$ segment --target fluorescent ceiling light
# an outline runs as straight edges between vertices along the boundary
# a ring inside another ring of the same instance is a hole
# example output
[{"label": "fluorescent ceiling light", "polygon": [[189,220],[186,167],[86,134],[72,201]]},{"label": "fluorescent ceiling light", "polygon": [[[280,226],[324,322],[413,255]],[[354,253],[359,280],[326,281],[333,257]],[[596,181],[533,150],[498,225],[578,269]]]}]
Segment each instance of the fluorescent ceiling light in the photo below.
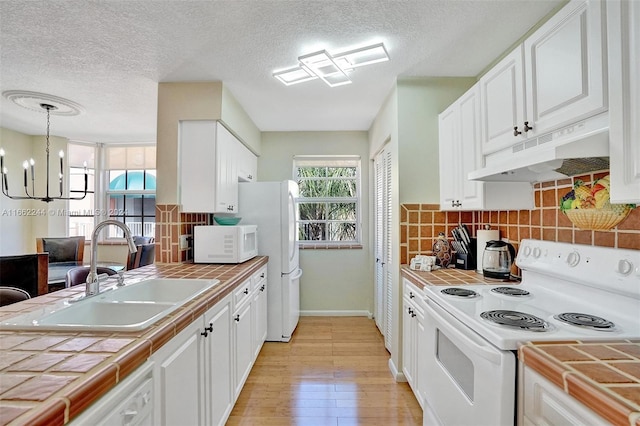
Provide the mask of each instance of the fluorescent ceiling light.
[{"label": "fluorescent ceiling light", "polygon": [[331,87],[341,86],[352,82],[347,73],[358,67],[390,60],[383,43],[378,43],[372,45],[346,51],[334,56],[325,50],[320,51],[298,57],[299,65],[285,70],[274,72],[272,75],[278,79],[287,86],[319,78]]}]

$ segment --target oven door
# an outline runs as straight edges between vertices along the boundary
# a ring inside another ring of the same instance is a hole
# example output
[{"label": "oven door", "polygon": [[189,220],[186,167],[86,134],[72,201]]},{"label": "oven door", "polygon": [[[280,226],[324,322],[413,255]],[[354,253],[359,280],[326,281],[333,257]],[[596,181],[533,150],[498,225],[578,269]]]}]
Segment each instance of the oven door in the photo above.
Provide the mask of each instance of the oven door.
[{"label": "oven door", "polygon": [[463,425],[515,425],[515,407],[516,361],[514,352],[499,350],[451,315],[431,299],[426,298],[425,315],[426,351],[421,360],[425,367],[425,391],[424,424]]}]

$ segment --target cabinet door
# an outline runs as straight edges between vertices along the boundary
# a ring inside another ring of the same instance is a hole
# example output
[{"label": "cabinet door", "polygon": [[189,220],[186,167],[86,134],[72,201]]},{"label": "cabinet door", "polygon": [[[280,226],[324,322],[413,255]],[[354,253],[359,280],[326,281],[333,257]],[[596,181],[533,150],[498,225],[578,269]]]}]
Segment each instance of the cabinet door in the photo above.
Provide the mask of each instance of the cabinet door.
[{"label": "cabinet door", "polygon": [[155,418],[159,424],[166,425],[204,424],[204,408],[201,403],[204,399],[202,394],[204,387],[200,366],[203,356],[199,342],[202,321],[200,320],[185,329],[155,353],[153,357],[155,363],[154,370],[154,378],[156,401],[154,405],[156,412]]},{"label": "cabinet door", "polygon": [[257,178],[257,157],[243,144],[239,141],[237,141],[236,148],[237,152],[236,157],[238,165],[238,180],[246,182],[254,182]]},{"label": "cabinet door", "polygon": [[403,299],[403,312],[402,316],[403,320],[402,326],[403,332],[403,367],[402,369],[404,374],[412,389],[414,389],[415,340],[414,338],[415,332],[415,314],[413,304],[412,305],[405,296]]},{"label": "cabinet door", "polygon": [[519,421],[523,424],[536,425],[609,425],[610,423],[580,402],[572,397],[554,384],[532,369],[525,366],[520,380],[524,382],[520,398],[524,399],[520,406],[525,408],[520,413]]},{"label": "cabinet door", "polygon": [[481,161],[481,148],[480,137],[481,133],[480,106],[480,95],[479,86],[477,85],[468,91],[456,102],[459,106],[459,132],[460,138],[458,146],[459,151],[457,157],[461,169],[458,177],[460,181],[459,187],[461,192],[461,204],[460,208],[464,210],[479,209],[483,208],[483,191],[484,183],[477,181],[468,180],[468,174],[473,171],[479,168]]},{"label": "cabinet door", "polygon": [[479,86],[475,85],[439,116],[440,190],[440,205],[442,210],[464,210],[481,209],[483,205],[483,182],[468,180],[468,174],[478,168],[481,161],[480,124],[480,93]]},{"label": "cabinet door", "polygon": [[541,27],[524,42],[525,54],[526,93],[527,107],[524,120],[517,123],[523,127],[526,120],[533,129],[528,134],[539,135],[603,111],[607,110],[607,96],[606,52],[603,16],[604,4],[597,0],[574,0],[562,9]]},{"label": "cabinet door", "polygon": [[416,346],[415,350],[416,354],[416,363],[415,361],[416,368],[415,379],[417,383],[414,392],[420,404],[424,409],[424,404],[426,391],[425,391],[427,380],[426,369],[421,361],[420,363],[420,357],[428,353],[427,334],[425,328],[425,317],[424,313],[417,309],[416,334]]},{"label": "cabinet door", "polygon": [[607,1],[609,69],[610,129],[610,167],[611,177],[610,194],[612,203],[640,203],[640,119],[640,82],[637,77],[640,73],[640,32],[637,27],[640,20],[640,5],[637,1],[619,0]]},{"label": "cabinet door", "polygon": [[234,329],[235,351],[235,393],[234,397],[237,398],[250,371],[253,359],[253,353],[252,324],[251,315],[252,311],[250,301],[241,307],[235,312],[233,320],[235,325]]},{"label": "cabinet door", "polygon": [[208,334],[202,338],[205,344],[205,369],[208,380],[205,389],[206,405],[210,420],[209,424],[216,425],[224,425],[233,407],[234,395],[232,360],[231,315],[230,300],[228,296],[224,301],[218,303],[205,314],[205,324],[208,329]]},{"label": "cabinet door", "polygon": [[462,171],[457,157],[460,153],[459,138],[459,124],[460,120],[459,107],[457,102],[439,115],[439,157],[440,199],[440,208],[443,210],[458,210],[460,205],[460,184]]},{"label": "cabinet door", "polygon": [[257,358],[264,342],[266,340],[267,330],[267,282],[266,279],[260,283],[258,288],[254,291],[254,295],[252,303],[254,307],[254,313],[252,316],[254,323],[254,354],[253,359]]},{"label": "cabinet door", "polygon": [[480,79],[482,106],[482,153],[487,154],[512,145],[524,139],[523,134],[514,135],[514,127],[518,127],[518,131],[522,131],[521,126],[523,122],[525,104],[524,97],[523,52],[523,47],[519,46],[515,49]]},{"label": "cabinet door", "polygon": [[180,203],[184,212],[200,212],[211,213],[216,212],[216,165],[216,121],[181,121],[179,125],[179,177]]},{"label": "cabinet door", "polygon": [[236,143],[239,143],[231,133],[221,124],[217,123],[216,163],[216,212],[223,213],[237,213],[238,189],[238,181],[236,153]]}]

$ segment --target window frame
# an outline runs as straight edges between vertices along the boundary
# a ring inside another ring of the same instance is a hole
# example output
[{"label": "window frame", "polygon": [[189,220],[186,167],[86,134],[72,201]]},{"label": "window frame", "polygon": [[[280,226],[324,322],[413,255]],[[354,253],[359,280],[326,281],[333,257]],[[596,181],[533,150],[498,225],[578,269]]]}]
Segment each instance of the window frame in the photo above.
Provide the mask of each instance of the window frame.
[{"label": "window frame", "polygon": [[[303,223],[325,223],[325,239],[330,223],[355,223],[355,239],[339,241],[324,240],[298,240],[301,248],[352,248],[361,247],[363,235],[362,224],[362,170],[361,157],[356,155],[295,155],[293,161],[293,180],[300,185],[301,179],[323,181],[332,180],[355,181],[355,197],[305,197],[300,194],[296,199],[296,204],[299,210],[301,204],[307,202],[321,204],[325,204],[326,216],[323,220],[303,220],[298,217],[297,224],[299,230]],[[355,167],[355,176],[341,177],[322,176],[309,178],[299,178],[298,170],[304,167],[324,167],[328,168]],[[355,203],[355,217],[354,221],[333,220],[328,217],[329,207],[333,203]],[[301,232],[298,231],[298,239]]]},{"label": "window frame", "polygon": [[[125,176],[125,185],[128,184],[128,172],[143,172],[143,181],[145,187],[147,180],[147,174],[150,170],[154,172],[154,177],[157,177],[157,169],[142,169],[105,169],[105,173],[106,177],[105,182],[104,200],[105,204],[108,208],[106,212],[106,219],[119,221],[126,225],[126,218],[137,217],[141,217],[141,226],[144,231],[145,218],[153,218],[153,224],[157,223],[156,220],[155,202],[153,214],[144,214],[144,202],[141,203],[141,214],[127,214],[126,208],[122,210],[122,214],[118,211],[109,207],[109,201],[112,196],[123,196],[125,199],[124,203],[126,207],[126,195],[141,195],[142,197],[152,195],[155,200],[156,196],[156,189],[145,189],[139,190],[123,189],[113,190],[109,189],[111,171],[123,171]],[[103,239],[111,241],[118,240],[123,240],[123,237],[110,237],[107,233]],[[119,229],[113,228],[118,234],[124,232]],[[140,235],[144,235],[143,231]]]},{"label": "window frame", "polygon": [[[140,217],[140,215],[113,215],[109,208],[109,201],[110,195],[152,195],[156,197],[157,189],[131,190],[109,190],[109,174],[110,170],[137,171],[144,171],[146,184],[146,171],[154,171],[157,178],[157,166],[154,159],[154,168],[135,167],[124,169],[110,169],[106,163],[109,148],[135,148],[157,146],[149,143],[123,144],[85,143],[70,140],[67,145],[81,145],[94,147],[96,155],[93,170],[94,187],[93,191],[93,204],[90,208],[93,212],[93,229],[102,221],[110,219],[118,220],[125,223],[126,217]],[[107,241],[116,243],[125,241],[123,237],[109,237],[109,231],[117,229],[113,227],[107,231],[103,231],[98,238],[99,241]],[[71,215],[71,210],[67,202],[67,234],[70,234],[70,217],[89,217],[89,215]],[[154,223],[158,224],[155,209],[153,213],[144,215],[144,219],[154,217]],[[80,191],[71,187],[70,183],[67,183],[71,195]],[[71,167],[67,162],[66,171],[70,175],[72,167],[77,170],[77,166]],[[92,235],[85,235],[86,241],[90,241]]]}]

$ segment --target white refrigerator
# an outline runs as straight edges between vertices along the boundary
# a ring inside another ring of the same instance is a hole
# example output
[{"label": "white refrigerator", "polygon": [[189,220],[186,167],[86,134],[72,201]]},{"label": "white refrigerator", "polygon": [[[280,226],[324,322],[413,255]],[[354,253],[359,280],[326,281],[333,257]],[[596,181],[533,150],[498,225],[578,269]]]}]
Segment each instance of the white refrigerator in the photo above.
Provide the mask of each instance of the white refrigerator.
[{"label": "white refrigerator", "polygon": [[258,226],[258,254],[268,256],[268,283],[267,288],[268,314],[267,341],[289,341],[298,323],[300,308],[300,279],[302,272],[299,266],[298,227],[298,209],[295,201],[298,195],[298,184],[293,181],[283,181],[279,182],[239,183],[238,216],[242,217],[242,222],[246,224],[254,224]]}]

